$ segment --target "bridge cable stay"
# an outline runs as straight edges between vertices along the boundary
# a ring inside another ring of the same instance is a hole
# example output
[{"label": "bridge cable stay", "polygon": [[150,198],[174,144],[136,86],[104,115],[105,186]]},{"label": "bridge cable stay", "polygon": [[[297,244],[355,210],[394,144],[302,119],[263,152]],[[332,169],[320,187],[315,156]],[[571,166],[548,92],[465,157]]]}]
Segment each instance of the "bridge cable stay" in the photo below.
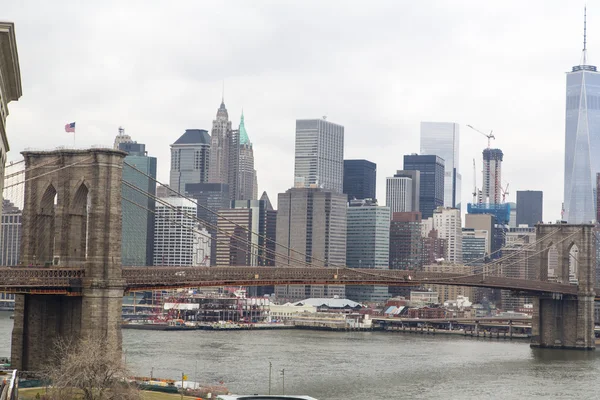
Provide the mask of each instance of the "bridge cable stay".
[{"label": "bridge cable stay", "polygon": [[[25,195],[25,183],[44,177],[56,171],[74,167],[79,164],[92,159],[94,157],[86,157],[86,158],[70,164],[60,167],[56,164],[56,160],[25,168],[14,173],[5,176],[5,182],[3,190],[3,210],[4,220],[7,221],[7,225],[4,229],[5,234],[12,235],[18,235],[17,225],[22,223],[22,211],[24,207]],[[40,237],[48,238],[53,236],[53,222],[49,223],[43,217],[38,219],[33,227]],[[18,243],[14,248],[4,253],[4,257],[0,260],[0,264],[6,266],[16,266],[20,264],[19,255],[20,250]],[[49,187],[47,194],[40,194],[40,196],[51,196],[54,198],[48,198],[46,206],[56,205],[57,199],[56,191],[52,194]],[[33,261],[33,265],[39,265],[52,263],[52,255],[46,254],[47,259]],[[50,217],[54,215],[53,206],[46,210],[45,216]],[[48,172],[43,171],[54,164],[57,167]],[[29,199],[39,205],[37,197]],[[21,165],[24,160],[12,164],[12,166]],[[37,193],[33,194],[29,193],[29,196],[37,196]],[[12,242],[20,243],[20,238]],[[52,245],[49,248],[52,254]],[[40,169],[42,170],[37,172],[34,171]]]},{"label": "bridge cable stay", "polygon": [[[522,262],[540,253],[541,251],[529,256],[522,260],[506,265],[502,266],[501,262],[509,258],[513,258],[518,253],[529,250],[526,245],[523,248],[512,254],[495,261],[495,262],[486,264],[482,266],[473,266],[485,269],[497,269],[502,267],[506,268],[517,263]],[[35,176],[16,182],[17,183],[6,182],[5,190],[16,187],[34,179],[40,178],[53,172],[53,171]],[[233,221],[230,221],[234,224],[255,235],[278,245],[280,245],[277,242],[264,236],[250,230],[245,227],[238,224]],[[196,204],[221,218],[228,220],[229,219],[223,217],[217,212],[211,210],[204,206],[200,205],[195,201],[189,197],[183,196]],[[91,156],[85,159],[59,168],[54,171],[72,167],[92,158]],[[131,165],[131,167],[164,187],[165,185],[154,179],[137,168]],[[213,225],[207,223],[207,221],[200,220],[194,215],[194,219],[205,225]],[[301,263],[306,265],[313,266],[310,263],[299,260],[292,260],[296,263]],[[6,178],[15,178],[26,170],[17,174],[11,174]],[[490,273],[493,271],[486,271],[481,273],[474,273],[470,275],[464,275],[469,276],[480,275],[484,273]],[[307,255],[292,249],[290,249],[292,251],[303,256],[308,257]],[[30,170],[39,168],[51,163],[47,163],[33,168],[27,169]],[[546,235],[545,237],[549,236],[557,232],[561,229],[560,228]],[[246,240],[246,243],[254,246],[258,246],[257,244]],[[383,277],[374,272],[368,275]],[[291,260],[289,255],[283,255],[290,262]],[[16,165],[21,163],[24,161],[20,161],[11,165]],[[569,237],[574,235],[575,233],[560,241],[567,240]],[[242,249],[236,246],[238,250],[242,250],[247,251],[247,249]],[[535,242],[529,245],[532,247],[535,246]],[[505,247],[494,252],[495,253],[504,249]],[[289,249],[287,246],[281,246],[287,249]],[[173,193],[177,191],[175,191],[169,188]],[[265,260],[268,257],[262,256]],[[346,266],[342,266],[342,268],[347,268]],[[271,250],[269,253],[274,254]],[[149,195],[146,191],[145,195]],[[474,260],[470,263],[478,261]],[[274,261],[272,258],[270,261]],[[209,239],[213,240],[212,237]],[[547,249],[541,250],[546,251]],[[233,236],[229,234],[228,236]]]},{"label": "bridge cable stay", "polygon": [[[174,207],[155,195],[144,190],[126,181],[122,181],[126,186],[142,194],[159,202],[165,206],[196,221],[205,226],[216,230],[232,238],[238,238],[242,242],[255,248],[262,249],[259,245],[248,240],[230,233],[215,225],[200,219],[196,215],[176,210]],[[363,275],[376,277],[380,279],[384,278],[388,280],[392,283],[398,281],[406,282],[403,278],[397,278],[364,271],[356,271],[356,269],[352,269],[354,273],[359,273]],[[280,253],[276,251],[270,250],[268,254],[281,256],[296,264],[303,264],[304,266],[313,267],[313,265],[307,262],[301,260],[291,259],[289,255]],[[225,243],[234,248],[247,252],[248,248],[241,248],[238,246],[232,246],[230,242],[216,238],[209,237],[203,232],[195,230],[200,234],[219,243]],[[124,200],[134,205],[152,213],[155,212],[146,207],[123,197]],[[272,257],[262,256],[262,258],[271,261],[275,264],[277,260]],[[342,269],[347,269],[347,267],[343,267]],[[221,218],[220,214],[216,214]],[[184,228],[189,229],[189,227],[185,227]]]},{"label": "bridge cable stay", "polygon": [[[261,250],[260,246],[246,239],[240,238],[206,221],[199,219],[196,215],[180,211],[160,198],[128,182],[122,181],[125,185],[144,195],[157,201],[180,214],[184,215],[206,226],[216,229],[231,238],[239,238],[241,243],[243,242],[251,247],[255,247]],[[387,279],[391,284],[398,281],[405,282],[404,278],[399,278],[382,275],[365,271],[356,271],[356,269],[352,269],[353,273],[358,273],[363,275],[376,277],[379,279]],[[214,240],[218,243],[225,243],[230,247],[238,249],[247,253],[248,248],[242,248],[238,246],[233,246],[227,239],[221,240],[217,238]],[[124,200],[134,205],[152,213],[156,213],[155,212],[144,206],[124,197],[123,198]],[[313,267],[311,264],[300,260],[289,260],[297,264],[304,264],[304,266]],[[282,254],[276,251],[268,251],[272,255],[279,255],[285,258],[289,258],[287,254]],[[275,263],[277,260],[268,256],[260,256],[263,258]],[[196,230],[192,230],[194,231],[212,240],[212,238],[203,232]],[[191,229],[177,222],[176,224],[187,229]]]},{"label": "bridge cable stay", "polygon": [[[547,248],[530,255],[525,258],[517,260],[517,261],[503,266],[502,261],[509,258],[512,258],[512,255],[507,256],[500,259],[501,261],[487,264],[481,267],[486,267],[492,269],[489,271],[484,271],[467,275],[459,276],[464,277],[480,275],[489,274],[500,268],[507,268],[513,265],[520,263],[529,259],[549,249]],[[560,243],[580,232],[578,231],[564,238],[560,241],[554,244],[555,245]],[[550,236],[546,235],[545,237]]]},{"label": "bridge cable stay", "polygon": [[[5,189],[9,189],[17,187],[35,179],[45,176],[55,171],[64,169],[72,167],[76,165],[85,162],[93,157],[90,157],[79,161],[56,169],[50,172],[45,173],[35,176],[31,177],[27,177],[27,178],[14,183],[10,183],[4,187]],[[312,266],[311,264],[300,260],[292,260],[296,263],[302,263],[306,265]],[[36,167],[32,167],[26,170],[29,171],[42,167],[41,165]],[[47,223],[43,228],[48,229],[52,229]],[[206,225],[206,221],[198,220]],[[277,244],[275,241],[268,239],[273,243]],[[48,262],[43,260],[38,260],[41,262]],[[285,255],[286,258],[289,258],[289,256]],[[17,174],[12,177],[17,177]],[[295,251],[297,253],[302,254],[302,253]],[[194,217],[196,220],[197,218],[195,215]],[[262,236],[254,233],[260,237]],[[145,195],[148,195],[147,191]],[[42,234],[46,232],[40,232]],[[217,213],[218,217],[220,215]],[[372,274],[378,276],[380,275]],[[272,251],[269,253],[273,253]]]},{"label": "bridge cable stay", "polygon": [[[168,190],[193,202],[198,206],[219,217],[249,232],[249,229],[227,218],[223,217],[218,213],[209,208],[197,203],[194,199],[184,195],[181,193],[171,188],[135,167],[125,162],[130,167],[162,186],[167,188]],[[310,257],[305,254],[297,251],[286,246],[280,245],[276,242],[255,232],[250,232],[253,234],[258,236],[279,246],[281,246],[305,257]],[[506,246],[482,258],[471,261],[471,263],[476,262],[499,252],[500,252],[506,248]],[[524,248],[520,249],[518,253],[528,250],[525,245]],[[489,263],[480,268],[489,268]],[[284,258],[287,258],[289,263],[290,258],[287,254]],[[556,233],[559,230],[557,229],[549,235]],[[517,254],[514,253],[508,257],[513,257]],[[375,273],[369,275],[381,276]],[[324,261],[314,258],[315,260],[323,262]],[[535,242],[530,245],[535,247]],[[345,266],[341,266],[341,268],[348,268]],[[496,261],[504,260],[502,258]],[[333,264],[329,266],[336,267]],[[473,266],[477,268],[479,266]]]},{"label": "bridge cable stay", "polygon": [[[529,251],[534,250],[536,246],[536,242],[534,242],[525,246],[524,246],[515,252],[502,257],[490,263],[480,266],[483,269],[490,268],[490,267],[494,268],[503,266],[503,262],[516,258],[517,255],[525,251]],[[541,241],[547,239],[555,234],[561,230],[558,228],[539,239]],[[513,265],[531,258],[531,255],[526,258],[518,261],[514,263],[508,265]],[[508,246],[504,246],[501,250],[508,249]],[[485,273],[483,270],[481,273]],[[568,237],[573,236],[572,234]]]},{"label": "bridge cable stay", "polygon": [[[189,231],[200,235],[210,240],[213,240],[212,236],[196,228],[190,227],[183,224],[171,218],[166,218],[168,222],[178,226]],[[215,238],[214,240],[219,243],[224,243],[237,250],[248,252],[248,248],[241,247],[231,243],[232,242],[226,239],[221,239]],[[145,206],[128,199],[124,196],[121,196],[123,200],[150,213],[156,214],[156,212]],[[262,255],[258,257],[266,260],[275,262],[275,259],[267,255]],[[230,238],[235,239],[240,238],[226,232],[225,232]],[[249,244],[259,246],[250,242],[246,243]],[[175,207],[172,207],[173,210],[177,211]],[[207,224],[210,226],[211,224]]]},{"label": "bridge cable stay", "polygon": [[10,179],[14,177],[19,175],[24,174],[33,170],[51,165],[56,163],[56,160],[51,160],[51,161],[38,165],[34,167],[25,168],[4,176],[5,179]]},{"label": "bridge cable stay", "polygon": [[[192,202],[204,210],[205,210],[223,220],[228,222],[237,227],[268,242],[272,243],[283,248],[301,256],[305,259],[310,258],[316,261],[319,261],[325,265],[325,261],[321,259],[296,250],[288,246],[278,243],[274,240],[269,238],[265,235],[261,235],[234,221],[229,218],[223,216],[219,213],[203,205],[198,203],[195,199],[185,195],[177,191],[162,183],[156,179],[126,162],[125,164],[137,171],[149,179],[153,180],[156,183],[166,188],[172,193],[176,193],[178,197],[182,197]],[[348,268],[344,265],[338,265],[330,263],[328,267]],[[286,254],[285,258],[290,258]],[[206,223],[206,220],[201,222]]]},{"label": "bridge cable stay", "polygon": [[[196,205],[221,219],[233,224],[233,225],[246,231],[268,242],[273,243],[277,246],[279,246],[291,252],[302,256],[306,259],[308,257],[325,265],[325,261],[321,259],[296,250],[288,246],[278,243],[272,239],[269,238],[265,235],[260,235],[259,233],[255,232],[232,220],[223,216],[219,213],[199,203],[194,199],[179,192],[169,187],[138,168],[126,162],[123,163],[163,187],[166,187],[171,192],[192,202]],[[347,268],[348,266],[329,263],[329,267]]]},{"label": "bridge cable stay", "polygon": [[[478,273],[474,272],[467,276],[473,276],[480,275],[486,273],[493,273],[495,268],[497,270],[502,267],[501,263],[509,259],[513,259],[519,254],[525,251],[531,250],[535,246],[535,242],[522,247],[516,252],[510,255],[501,258],[491,263],[486,264],[482,266],[473,266],[476,268],[480,268],[485,271]],[[220,214],[209,209],[201,205],[197,205],[204,208],[221,218]],[[544,236],[544,238],[548,237],[554,234],[560,230],[560,227],[552,232]],[[206,225],[211,226],[216,229],[221,230],[213,225],[198,219],[194,218]],[[379,277],[383,277],[374,271],[373,273],[363,272],[366,274]],[[507,247],[505,246],[501,248],[490,254],[494,254],[503,250]],[[133,167],[148,178],[153,179],[147,174],[146,174],[134,167]],[[250,231],[245,227],[241,226],[237,223],[233,222],[237,226],[241,227],[246,231]],[[175,193],[180,194],[180,193],[170,188],[168,189]],[[288,263],[290,261],[290,257],[287,255],[283,256],[288,259]],[[191,201],[197,204],[192,198],[186,197]],[[154,181],[161,185],[167,187],[161,183],[157,180]],[[513,265],[524,260],[520,260],[515,263],[508,265]],[[254,232],[252,233],[261,237],[262,236]],[[471,262],[475,262],[478,260],[474,260]],[[159,199],[155,197],[156,200],[160,200]],[[251,243],[252,246],[256,244]],[[149,195],[146,191],[145,194]],[[232,236],[229,233],[228,236]],[[531,258],[531,256],[525,259]],[[142,190],[137,188],[135,189]],[[223,218],[227,220],[229,219]],[[504,266],[505,268],[508,266]]]},{"label": "bridge cable stay", "polygon": [[[503,268],[507,268],[513,265],[520,263],[529,259],[536,256],[541,253],[549,250],[549,248],[545,248],[530,255],[525,258],[512,263],[507,265],[493,265],[492,268],[494,269]],[[468,277],[480,275],[483,275],[491,272],[487,271],[486,272],[482,272],[474,274],[464,275],[448,278],[446,279],[455,279],[464,277]],[[579,233],[581,231],[576,231],[557,242],[552,245],[556,245],[561,243],[567,240],[571,237]],[[486,265],[489,266],[490,264]]]},{"label": "bridge cable stay", "polygon": [[9,185],[5,186],[4,189],[6,189],[23,184],[32,180],[37,179],[42,177],[53,173],[57,171],[66,169],[82,163],[86,161],[88,161],[94,157],[88,157],[86,158],[70,164],[42,174],[28,178],[22,181]]},{"label": "bridge cable stay", "polygon": [[[514,253],[503,256],[498,259],[488,263],[480,265],[474,265],[472,264],[478,261],[483,261],[491,255],[492,255],[507,249],[511,249],[507,246],[505,246],[483,257],[473,260],[468,263],[462,264],[465,266],[473,266],[472,276],[484,274],[494,272],[489,270],[490,268],[494,269],[494,266],[502,263],[511,259],[515,259],[517,255],[525,251],[529,251],[534,249],[536,245],[536,241],[532,243],[529,243],[523,246],[518,250]],[[557,233],[561,229],[558,228],[539,239],[543,240]],[[518,261],[522,262],[523,260]]]},{"label": "bridge cable stay", "polygon": [[26,160],[22,159],[18,161],[9,161],[7,165],[5,165],[5,168],[8,168],[13,167],[25,162],[25,161]]},{"label": "bridge cable stay", "polygon": [[[153,195],[126,181],[123,181],[123,184],[144,195],[158,202],[162,205],[174,211],[178,214],[195,221],[205,226],[216,230],[233,239],[239,240],[241,242],[259,250],[264,249],[259,245],[241,237],[226,231],[216,225],[210,223],[199,218],[194,214],[179,210],[174,206],[159,197]],[[219,243],[227,243],[230,245],[232,244],[225,239],[212,238],[212,236],[197,229],[188,227],[171,219],[168,220],[186,229],[199,234],[210,240],[214,240]],[[156,212],[123,196],[122,196],[124,200],[136,206],[154,214],[156,214]],[[293,260],[299,263],[306,265],[311,266],[309,263],[299,260]],[[249,249],[245,249],[238,246],[234,246],[238,250],[246,251]],[[280,253],[269,251],[271,253],[284,256]],[[275,261],[273,258],[269,261]]]},{"label": "bridge cable stay", "polygon": [[[513,254],[501,257],[487,264],[481,265],[473,265],[473,263],[479,261],[483,261],[487,258],[494,254],[498,253],[502,251],[511,248],[506,245],[495,251],[486,256],[475,259],[465,264],[466,266],[481,267],[488,266],[495,263],[501,262],[507,258],[511,258],[515,255],[525,251],[533,249],[536,245],[536,241],[532,243],[528,243],[523,246]],[[544,240],[560,231],[560,227],[540,238],[540,240]]]},{"label": "bridge cable stay", "polygon": [[[250,246],[250,248],[255,248],[259,250],[265,250],[259,244],[253,243],[249,240],[228,232],[216,225],[212,224],[197,217],[197,215],[179,210],[161,198],[151,194],[136,186],[127,181],[123,181],[123,184],[140,193],[160,203],[164,206],[172,210],[205,226],[216,230],[231,238],[239,241]],[[156,214],[155,212],[144,206],[123,197],[123,199],[132,204],[145,210]],[[288,262],[292,262],[306,266],[311,267],[314,266],[305,261],[300,260],[288,259]],[[289,258],[289,256],[276,251],[267,251],[273,255],[278,255],[285,258]],[[193,230],[211,240],[213,240],[212,236],[197,230]],[[227,243],[232,244],[226,240],[220,240],[215,238],[217,242]],[[239,250],[247,251],[247,249],[236,247]],[[268,260],[275,262],[275,259]],[[261,258],[265,258],[262,255]]]}]

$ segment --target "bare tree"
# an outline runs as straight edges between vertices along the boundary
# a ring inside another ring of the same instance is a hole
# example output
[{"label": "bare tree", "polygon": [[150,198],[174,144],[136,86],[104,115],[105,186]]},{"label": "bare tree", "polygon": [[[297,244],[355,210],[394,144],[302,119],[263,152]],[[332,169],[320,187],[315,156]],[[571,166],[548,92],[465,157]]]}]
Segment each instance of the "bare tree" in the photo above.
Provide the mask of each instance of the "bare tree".
[{"label": "bare tree", "polygon": [[57,340],[54,360],[45,371],[45,376],[50,382],[51,386],[48,391],[48,400],[68,400],[73,399],[96,400],[141,400],[139,389],[126,380],[129,375],[124,363],[121,358],[121,352],[108,347],[102,337],[93,336],[77,340]]}]

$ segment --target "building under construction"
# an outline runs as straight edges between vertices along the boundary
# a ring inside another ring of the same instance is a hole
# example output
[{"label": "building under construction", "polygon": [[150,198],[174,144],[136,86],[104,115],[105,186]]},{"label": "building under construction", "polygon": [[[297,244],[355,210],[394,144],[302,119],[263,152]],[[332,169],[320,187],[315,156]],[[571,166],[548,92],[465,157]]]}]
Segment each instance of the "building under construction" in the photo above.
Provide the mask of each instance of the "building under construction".
[{"label": "building under construction", "polygon": [[199,293],[187,294],[166,299],[163,306],[166,319],[181,319],[185,321],[193,321],[205,323],[234,322],[232,323],[253,323],[262,322],[268,319],[270,300],[264,297],[259,297],[247,298],[237,291],[233,293]]}]

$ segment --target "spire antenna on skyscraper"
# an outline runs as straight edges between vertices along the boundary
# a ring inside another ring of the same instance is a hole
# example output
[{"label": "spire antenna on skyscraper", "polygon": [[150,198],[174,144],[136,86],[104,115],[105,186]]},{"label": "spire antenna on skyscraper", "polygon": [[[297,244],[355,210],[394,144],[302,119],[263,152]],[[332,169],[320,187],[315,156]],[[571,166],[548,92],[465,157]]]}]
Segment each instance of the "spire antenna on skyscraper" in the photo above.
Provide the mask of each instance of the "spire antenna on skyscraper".
[{"label": "spire antenna on skyscraper", "polygon": [[222,85],[222,104],[224,104],[224,80],[223,78]]},{"label": "spire antenna on skyscraper", "polygon": [[587,15],[587,5],[585,5],[584,8],[584,31],[583,50],[583,65],[587,65],[587,29],[586,25]]}]

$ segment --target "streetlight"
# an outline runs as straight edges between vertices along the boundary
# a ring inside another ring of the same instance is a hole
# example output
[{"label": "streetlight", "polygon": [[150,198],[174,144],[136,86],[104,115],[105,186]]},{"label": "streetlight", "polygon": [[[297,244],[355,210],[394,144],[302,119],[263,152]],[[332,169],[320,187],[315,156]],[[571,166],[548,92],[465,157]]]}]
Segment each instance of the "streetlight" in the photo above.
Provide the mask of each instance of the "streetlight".
[{"label": "streetlight", "polygon": [[272,362],[269,362],[269,381],[268,394],[271,395],[271,387],[272,369]]}]

